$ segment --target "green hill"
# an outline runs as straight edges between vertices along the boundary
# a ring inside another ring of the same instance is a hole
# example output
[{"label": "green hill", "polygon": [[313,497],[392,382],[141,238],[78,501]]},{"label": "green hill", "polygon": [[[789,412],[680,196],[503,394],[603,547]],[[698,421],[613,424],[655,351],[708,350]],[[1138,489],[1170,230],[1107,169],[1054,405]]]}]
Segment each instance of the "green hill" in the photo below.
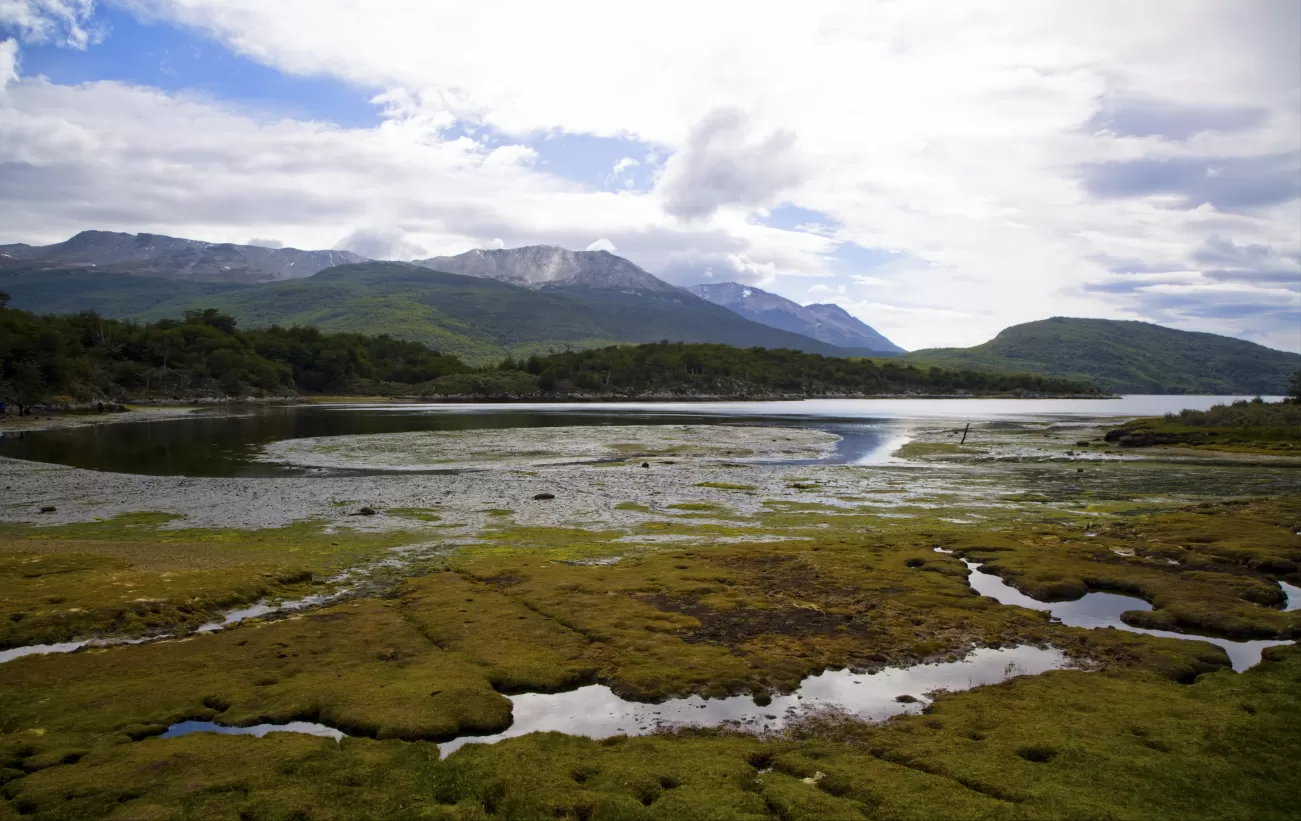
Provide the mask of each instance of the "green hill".
[{"label": "green hill", "polygon": [[920,349],[903,358],[913,363],[1004,372],[1031,372],[1052,376],[1088,380],[1114,393],[1276,395],[1285,393],[1290,376],[1301,367],[1301,355],[1275,350],[1248,341],[1213,334],[1182,331],[1144,322],[1058,317],[1009,327],[987,343],[969,348]]},{"label": "green hill", "polygon": [[753,322],[681,290],[651,294],[582,287],[530,289],[489,279],[444,273],[402,263],[374,262],[333,267],[304,279],[253,285],[220,285],[74,270],[0,273],[0,289],[11,293],[13,306],[40,313],[67,313],[90,309],[109,316],[149,321],[182,316],[186,310],[215,308],[238,319],[242,327],[311,325],[327,332],[383,333],[418,342],[473,363],[497,362],[504,357],[661,340],[717,343],[745,347],[786,348],[840,357],[847,351],[803,336]]}]

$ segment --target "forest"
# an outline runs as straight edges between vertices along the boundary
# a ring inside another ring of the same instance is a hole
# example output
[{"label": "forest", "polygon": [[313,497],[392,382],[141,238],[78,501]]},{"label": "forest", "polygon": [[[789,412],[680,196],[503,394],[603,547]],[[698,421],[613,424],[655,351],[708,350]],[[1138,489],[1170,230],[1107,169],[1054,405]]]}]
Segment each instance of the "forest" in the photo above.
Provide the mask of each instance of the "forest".
[{"label": "forest", "polygon": [[189,398],[199,396],[281,396],[308,393],[343,394],[381,392],[390,385],[422,385],[443,376],[471,370],[457,358],[440,354],[416,342],[351,333],[325,334],[312,327],[272,328],[241,331],[233,318],[212,309],[188,311],[183,319],[141,324],[104,318],[90,312],[63,316],[42,316],[2,306],[6,301],[0,293],[0,399],[24,407],[55,400],[70,403],[141,398]]},{"label": "forest", "polygon": [[910,394],[1099,394],[1098,388],[1087,382],[1028,374],[1004,374],[918,366],[894,360],[827,357],[790,350],[665,342],[555,353],[475,368],[417,342],[353,333],[326,333],[309,326],[239,329],[235,319],[214,309],[191,310],[180,320],[168,319],[146,324],[109,319],[87,312],[63,316],[41,316],[8,307],[0,293],[0,400],[26,407],[54,401],[67,406],[92,402],[207,397],[286,397],[304,394],[375,395],[430,397],[448,396],[503,399],[600,396],[617,398],[650,395],[744,397]]}]

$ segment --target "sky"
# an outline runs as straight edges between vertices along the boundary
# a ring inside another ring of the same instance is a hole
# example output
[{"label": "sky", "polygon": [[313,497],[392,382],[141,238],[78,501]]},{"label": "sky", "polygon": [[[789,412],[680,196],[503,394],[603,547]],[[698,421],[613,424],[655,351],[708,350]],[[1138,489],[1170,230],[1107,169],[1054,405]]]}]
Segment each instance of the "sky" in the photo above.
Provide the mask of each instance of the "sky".
[{"label": "sky", "polygon": [[635,3],[507,0],[0,0],[0,242],[52,243],[87,229],[158,233],[212,241],[345,249],[376,258],[407,259],[534,244],[612,250],[674,284],[738,281],[805,303],[835,302],[906,348],[978,345],[1009,325],[1058,315],[1138,319],[1301,351],[1301,3],[1296,0],[1097,0],[768,2],[761,0]]}]

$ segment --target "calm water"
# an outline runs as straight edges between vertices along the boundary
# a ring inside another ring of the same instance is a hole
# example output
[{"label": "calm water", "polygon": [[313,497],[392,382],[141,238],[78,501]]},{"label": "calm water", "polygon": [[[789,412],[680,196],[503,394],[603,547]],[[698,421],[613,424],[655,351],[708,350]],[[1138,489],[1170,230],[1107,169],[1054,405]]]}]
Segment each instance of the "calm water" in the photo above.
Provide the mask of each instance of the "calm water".
[{"label": "calm water", "polygon": [[[1070,666],[1064,654],[1055,649],[1024,646],[1000,649],[977,649],[960,661],[891,668],[868,674],[845,670],[829,671],[804,679],[796,693],[775,697],[761,706],[750,695],[708,700],[697,696],[656,703],[635,702],[621,698],[604,685],[592,685],[561,693],[529,693],[512,696],[512,723],[504,733],[487,736],[462,736],[438,745],[444,757],[467,743],[491,743],[533,732],[555,731],[595,738],[643,735],[664,728],[687,726],[731,726],[757,731],[776,731],[813,711],[830,708],[846,712],[865,720],[878,721],[902,713],[920,713],[936,691],[957,691]],[[172,725],[162,738],[201,732],[263,736],[271,731],[297,732],[339,738],[344,734],[326,725],[298,722],[237,728],[209,722],[187,721]]]},{"label": "calm water", "polygon": [[925,399],[817,400],[782,402],[527,404],[348,405],[277,407],[251,410],[207,412],[190,417],[3,435],[0,439],[0,455],[116,472],[162,475],[253,477],[302,474],[308,471],[253,461],[263,445],[292,438],[378,433],[588,425],[697,424],[749,423],[807,426],[834,432],[844,437],[829,462],[841,464],[881,464],[907,439],[907,430],[914,422],[1016,421],[1157,415],[1186,408],[1201,409],[1243,398],[1219,396],[1129,396],[1110,400]]},{"label": "calm water", "polygon": [[[1291,643],[1283,640],[1257,640],[1237,641],[1221,638],[1134,627],[1120,620],[1126,611],[1152,611],[1152,605],[1140,598],[1104,592],[1091,592],[1074,601],[1049,603],[1036,600],[1010,586],[1000,576],[980,570],[980,564],[963,559],[970,572],[968,579],[970,586],[978,593],[995,599],[1002,604],[1049,612],[1064,625],[1088,629],[1111,628],[1160,637],[1208,642],[1223,648],[1229,656],[1233,669],[1240,672],[1260,663],[1264,648]],[[1288,599],[1285,610],[1295,609],[1294,595],[1297,588],[1285,583],[1279,583]]]}]

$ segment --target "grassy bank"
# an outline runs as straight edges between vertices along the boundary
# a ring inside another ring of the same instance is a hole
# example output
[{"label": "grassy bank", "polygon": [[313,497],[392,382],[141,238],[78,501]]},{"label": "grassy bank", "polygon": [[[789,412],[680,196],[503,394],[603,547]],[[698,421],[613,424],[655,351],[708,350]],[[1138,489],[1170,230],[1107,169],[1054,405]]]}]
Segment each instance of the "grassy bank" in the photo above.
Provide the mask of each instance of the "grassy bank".
[{"label": "grassy bank", "polygon": [[1133,420],[1107,434],[1106,440],[1124,447],[1143,447],[1165,445],[1232,452],[1301,455],[1301,401],[1288,401],[1269,403],[1257,399],[1216,406],[1206,411],[1184,410],[1177,414]]}]

